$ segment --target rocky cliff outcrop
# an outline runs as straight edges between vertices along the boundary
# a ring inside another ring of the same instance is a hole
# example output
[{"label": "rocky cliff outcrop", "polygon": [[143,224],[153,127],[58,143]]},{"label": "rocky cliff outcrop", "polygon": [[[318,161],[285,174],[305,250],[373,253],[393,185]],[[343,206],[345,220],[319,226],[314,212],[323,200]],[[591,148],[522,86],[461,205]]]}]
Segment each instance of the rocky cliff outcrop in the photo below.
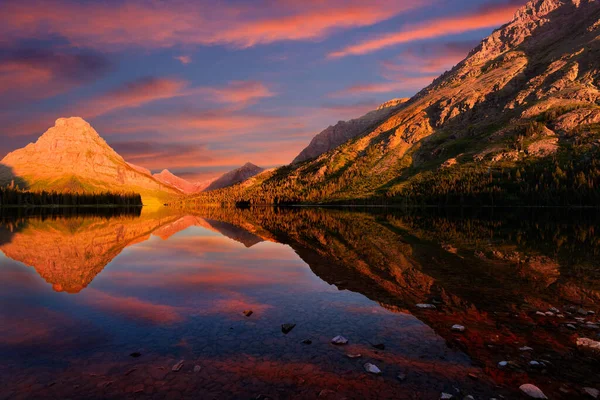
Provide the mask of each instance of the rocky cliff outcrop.
[{"label": "rocky cliff outcrop", "polygon": [[386,118],[390,116],[397,107],[406,102],[409,99],[394,99],[380,105],[377,109],[370,112],[358,118],[347,121],[339,121],[335,126],[330,126],[315,136],[307,147],[293,160],[292,164],[296,164],[319,156],[335,148],[349,140],[358,136],[366,132],[375,125],[382,122]]}]

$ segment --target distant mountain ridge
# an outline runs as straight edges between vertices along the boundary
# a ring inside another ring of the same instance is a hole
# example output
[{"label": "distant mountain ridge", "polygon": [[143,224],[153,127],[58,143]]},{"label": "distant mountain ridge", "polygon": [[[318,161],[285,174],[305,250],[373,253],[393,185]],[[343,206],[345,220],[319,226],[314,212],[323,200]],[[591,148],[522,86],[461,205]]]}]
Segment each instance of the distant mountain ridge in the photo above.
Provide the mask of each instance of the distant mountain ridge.
[{"label": "distant mountain ridge", "polygon": [[236,184],[241,183],[257,175],[264,171],[264,169],[253,164],[248,162],[242,166],[227,173],[216,179],[207,186],[205,190],[208,191],[225,188]]},{"label": "distant mountain ridge", "polygon": [[84,120],[78,117],[58,118],[53,126],[41,135],[36,142],[9,153],[0,162],[0,186],[13,183],[24,189],[66,192],[99,192],[104,191],[141,193],[144,204],[154,203],[161,204],[175,196],[192,194],[215,188],[222,188],[242,182],[264,170],[250,163],[227,173],[220,177],[202,182],[190,182],[172,173],[166,169],[153,175],[148,169],[127,162]]},{"label": "distant mountain ridge", "polygon": [[163,183],[174,187],[179,190],[185,194],[191,194],[195,193],[200,192],[206,189],[214,180],[212,180],[201,182],[191,182],[175,175],[168,170],[164,169],[159,173],[153,174],[154,178]]}]

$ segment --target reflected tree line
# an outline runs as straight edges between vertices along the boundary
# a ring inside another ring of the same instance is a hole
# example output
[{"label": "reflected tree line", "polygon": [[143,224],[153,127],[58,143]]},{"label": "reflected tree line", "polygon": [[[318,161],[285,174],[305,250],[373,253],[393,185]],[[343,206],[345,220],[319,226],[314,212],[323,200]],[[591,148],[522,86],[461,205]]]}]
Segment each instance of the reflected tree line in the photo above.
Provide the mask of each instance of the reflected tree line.
[{"label": "reflected tree line", "polygon": [[[559,372],[564,370],[589,372],[592,361],[575,357],[572,331],[550,320],[537,321],[535,311],[555,306],[564,309],[574,306],[600,312],[600,271],[596,260],[600,250],[600,236],[595,227],[600,221],[600,214],[593,210],[487,209],[414,208],[410,209],[384,208],[321,209],[312,207],[261,207],[239,208],[207,207],[167,216],[145,217],[147,228],[134,225],[145,221],[119,217],[118,224],[90,224],[88,217],[63,221],[59,224],[49,221],[43,224],[30,223],[25,236],[36,240],[15,240],[7,253],[8,257],[27,256],[50,253],[39,243],[49,243],[48,249],[55,249],[56,237],[64,236],[84,249],[93,241],[99,251],[89,258],[80,250],[82,268],[74,271],[67,262],[56,262],[57,269],[47,270],[45,261],[36,268],[40,276],[64,290],[75,293],[85,288],[122,249],[166,225],[173,226],[183,217],[192,216],[211,221],[211,226],[232,237],[241,237],[244,231],[262,239],[290,245],[320,279],[340,288],[360,293],[391,310],[409,311],[494,373],[498,372],[496,365],[523,344],[529,345],[541,354],[551,354],[554,367],[547,375],[558,385],[575,379]],[[437,310],[421,310],[415,306],[420,303],[436,303]],[[468,327],[467,331],[458,335],[449,328],[457,323]],[[501,370],[499,380],[519,379],[513,374]],[[108,232],[140,233],[130,237],[108,234]],[[111,240],[98,248],[97,236]],[[509,357],[520,361],[521,352]],[[24,257],[21,262],[36,266]],[[231,234],[236,226],[240,234]]]}]

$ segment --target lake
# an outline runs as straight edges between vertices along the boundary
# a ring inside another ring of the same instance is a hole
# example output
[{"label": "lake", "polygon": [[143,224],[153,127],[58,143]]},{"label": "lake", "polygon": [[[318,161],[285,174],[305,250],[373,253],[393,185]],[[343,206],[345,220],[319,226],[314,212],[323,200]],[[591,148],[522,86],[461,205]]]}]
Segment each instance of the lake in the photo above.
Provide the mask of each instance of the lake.
[{"label": "lake", "polygon": [[[600,388],[600,364],[597,352],[576,343],[581,337],[599,342],[600,282],[600,214],[587,210],[439,210],[277,208],[176,210],[169,208],[126,212],[46,210],[41,214],[2,210],[0,239],[0,399],[82,398],[89,399],[145,398],[162,399],[439,399],[443,392],[458,398],[520,398],[520,384],[535,384],[551,399],[583,397],[592,388]],[[331,339],[342,335],[349,343],[335,346]],[[367,373],[366,363],[374,364],[381,374]]]}]

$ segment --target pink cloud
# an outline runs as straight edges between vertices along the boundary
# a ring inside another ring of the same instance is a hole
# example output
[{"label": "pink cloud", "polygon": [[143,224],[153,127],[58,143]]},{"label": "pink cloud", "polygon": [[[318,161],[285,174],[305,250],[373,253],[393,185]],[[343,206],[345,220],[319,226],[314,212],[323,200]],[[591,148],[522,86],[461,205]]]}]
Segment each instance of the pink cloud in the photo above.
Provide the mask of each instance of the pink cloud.
[{"label": "pink cloud", "polygon": [[257,81],[234,81],[223,87],[207,88],[200,88],[193,91],[205,96],[213,101],[223,103],[247,103],[258,99],[271,97],[275,95],[273,92],[262,83]]},{"label": "pink cloud", "polygon": [[5,50],[0,56],[0,101],[12,104],[16,101],[48,98],[67,91],[81,84],[97,78],[107,72],[109,68],[109,62],[102,56],[90,53],[77,52],[73,53],[35,49],[22,49],[18,50]]},{"label": "pink cloud", "polygon": [[132,0],[118,3],[92,2],[69,2],[65,1],[43,2],[32,0],[22,0],[18,2],[7,2],[0,7],[0,36],[5,42],[34,37],[38,38],[56,35],[64,38],[72,45],[78,47],[83,46],[108,50],[132,46],[145,47],[169,47],[182,44],[209,45],[229,45],[241,48],[287,40],[319,40],[338,30],[371,25],[425,5],[430,1],[414,2],[404,2],[392,0],[378,0],[367,2],[356,0],[345,1],[339,0],[326,1],[312,0],[302,2],[290,1],[269,2],[265,0],[254,2],[239,2],[228,5],[220,2],[218,8],[209,0],[194,2],[163,2],[147,0]]},{"label": "pink cloud", "polygon": [[191,143],[172,144],[158,141],[130,142],[117,142],[112,145],[127,161],[154,170],[168,168],[172,170],[185,169],[206,168],[211,167],[211,173],[202,172],[188,173],[188,178],[199,181],[222,174],[249,161],[262,166],[270,166],[287,164],[306,144],[306,140],[288,141],[283,150],[280,142],[274,142],[267,138],[257,139],[255,146],[242,146],[231,149],[212,149],[208,146]]},{"label": "pink cloud", "polygon": [[123,117],[118,124],[111,123],[104,130],[111,133],[130,134],[149,131],[169,133],[178,132],[178,139],[211,140],[221,141],[225,138],[232,138],[259,132],[270,131],[284,132],[291,130],[296,130],[302,127],[302,118],[294,116],[289,117],[280,115],[246,111],[240,111],[235,107],[222,107],[211,109],[184,109],[173,111],[158,112],[152,115],[135,115]]},{"label": "pink cloud", "polygon": [[413,49],[405,51],[393,60],[387,60],[382,62],[383,76],[387,79],[393,80],[398,76],[404,76],[408,74],[440,74],[456,65],[465,58],[470,50],[475,47],[475,44],[470,42],[461,42],[457,43],[447,43],[443,45],[435,45],[423,48],[418,52]]},{"label": "pink cloud", "polygon": [[82,105],[76,105],[72,107],[74,113],[88,118],[102,115],[117,109],[138,107],[155,101],[180,97],[196,96],[202,103],[217,103],[236,104],[236,108],[242,108],[260,99],[274,96],[276,94],[271,91],[262,82],[254,81],[234,81],[222,86],[210,87],[190,87],[187,81],[171,78],[144,77],[134,81],[128,82],[117,88],[83,102]]},{"label": "pink cloud", "polygon": [[129,82],[118,88],[107,92],[99,96],[88,101],[77,113],[85,117],[92,117],[104,114],[116,109],[124,108],[137,107],[158,100],[171,98],[180,96],[183,89],[187,86],[187,82],[177,79],[146,77],[135,81]]},{"label": "pink cloud", "polygon": [[176,59],[182,63],[182,64],[186,65],[191,63],[192,61],[191,57],[187,55],[181,55],[174,58]]},{"label": "pink cloud", "polygon": [[389,33],[348,46],[338,51],[332,52],[327,56],[330,58],[339,58],[351,55],[361,55],[374,52],[384,48],[415,41],[457,34],[480,29],[498,27],[507,22],[512,18],[517,7],[514,3],[510,3],[501,6],[480,8],[478,11],[463,15],[442,18],[426,21],[420,23],[408,25],[398,32]]}]

